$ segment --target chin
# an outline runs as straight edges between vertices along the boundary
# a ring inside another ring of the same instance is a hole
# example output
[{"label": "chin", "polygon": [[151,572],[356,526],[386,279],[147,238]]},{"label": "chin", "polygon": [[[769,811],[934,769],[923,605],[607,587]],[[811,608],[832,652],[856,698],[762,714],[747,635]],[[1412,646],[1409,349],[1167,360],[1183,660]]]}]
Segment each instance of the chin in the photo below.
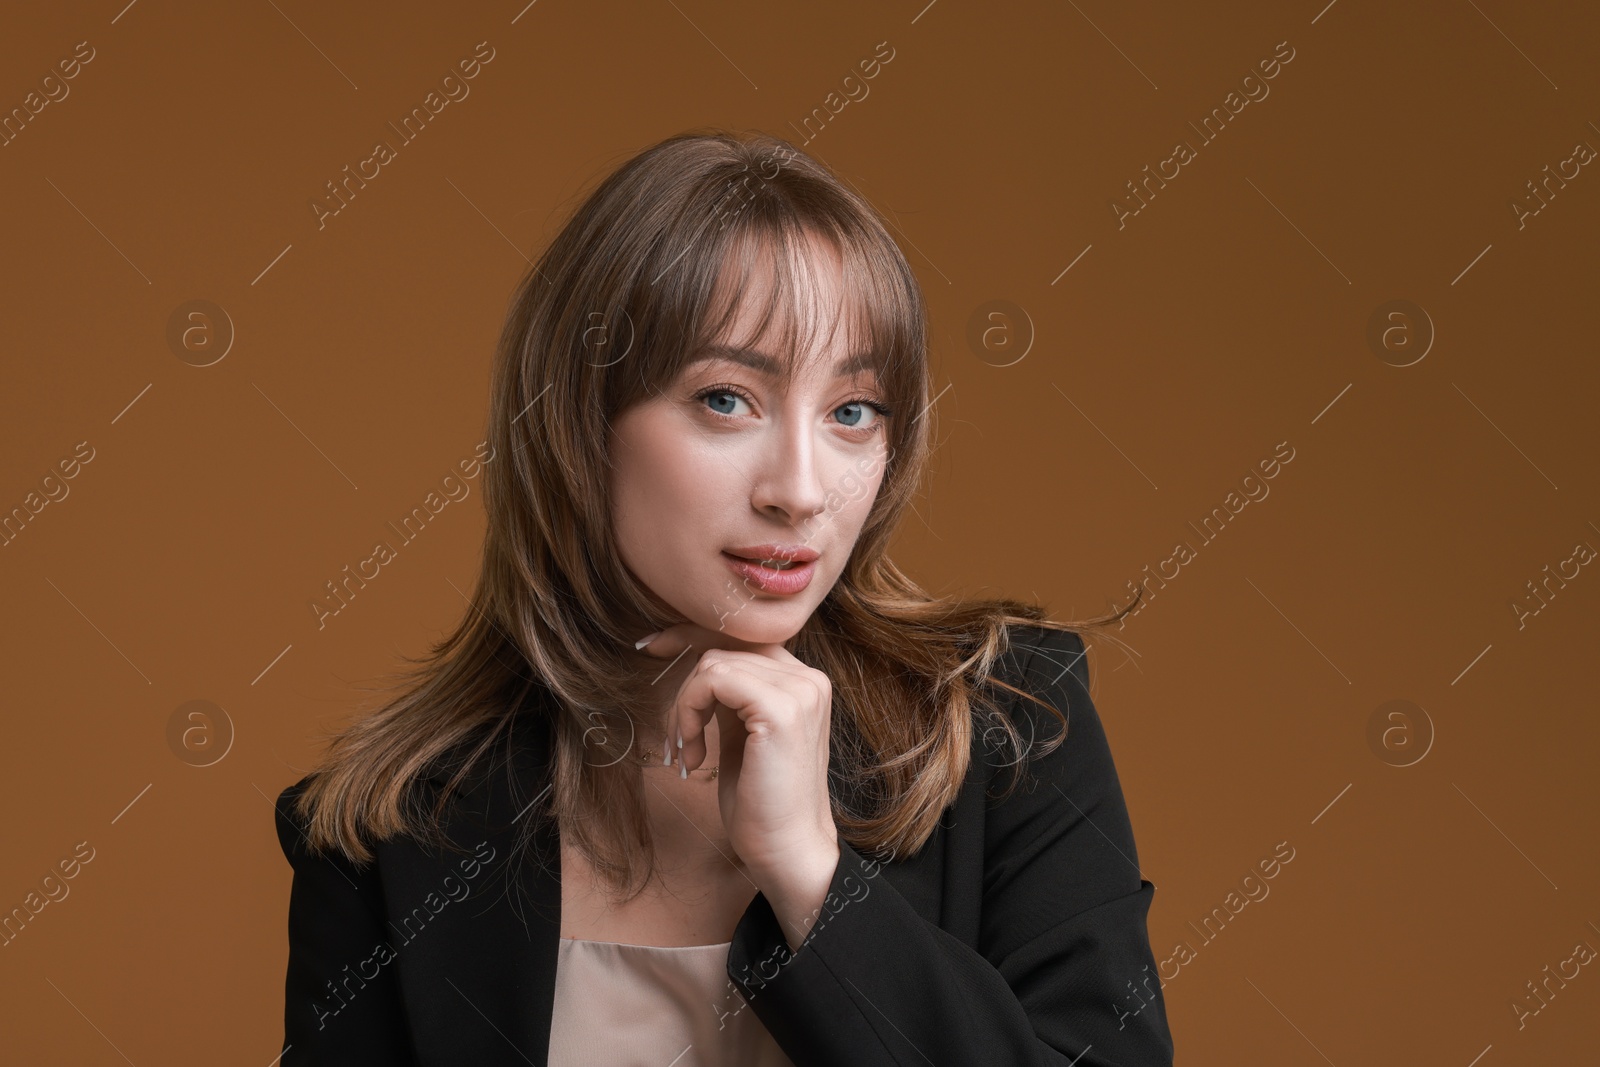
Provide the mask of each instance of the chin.
[{"label": "chin", "polygon": [[796,602],[782,603],[771,601],[751,600],[723,617],[713,614],[707,621],[700,623],[705,627],[750,644],[783,644],[798,633],[811,614],[808,606]]}]

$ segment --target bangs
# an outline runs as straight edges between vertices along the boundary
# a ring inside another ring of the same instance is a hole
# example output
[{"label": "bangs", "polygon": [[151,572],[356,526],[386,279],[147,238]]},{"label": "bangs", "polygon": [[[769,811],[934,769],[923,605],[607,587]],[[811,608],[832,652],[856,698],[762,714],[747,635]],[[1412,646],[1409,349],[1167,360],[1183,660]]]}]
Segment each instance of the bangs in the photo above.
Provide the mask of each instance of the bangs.
[{"label": "bangs", "polygon": [[[874,372],[883,379],[895,351],[902,346],[894,315],[868,293],[866,284],[873,276],[860,249],[846,246],[835,236],[810,235],[783,227],[771,232],[746,231],[731,243],[717,276],[709,303],[700,318],[690,344],[696,352],[719,346],[759,350],[782,360],[781,381],[786,385],[809,365],[833,350],[861,360],[860,370]],[[838,258],[840,271],[837,291],[826,289],[824,256]],[[742,314],[751,320],[737,336],[733,326]]]}]

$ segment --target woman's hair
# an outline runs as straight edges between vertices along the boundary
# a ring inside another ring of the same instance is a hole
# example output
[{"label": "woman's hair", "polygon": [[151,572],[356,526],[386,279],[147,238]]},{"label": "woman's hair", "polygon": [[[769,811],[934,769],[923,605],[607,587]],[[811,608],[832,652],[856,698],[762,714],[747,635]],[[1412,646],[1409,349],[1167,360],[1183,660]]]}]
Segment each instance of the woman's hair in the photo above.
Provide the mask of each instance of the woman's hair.
[{"label": "woman's hair", "polygon": [[[976,729],[1014,749],[1019,770],[1031,746],[993,700],[991,668],[1008,647],[1010,623],[1076,630],[1106,627],[1134,609],[1076,623],[1053,622],[1035,605],[1009,599],[965,600],[930,596],[888,558],[888,544],[925,471],[933,423],[925,304],[913,272],[875,209],[845,182],[782,139],[751,133],[691,130],[645,149],[599,183],[521,280],[495,352],[487,433],[493,451],[481,474],[488,529],[476,589],[458,627],[402,673],[377,708],[337,733],[297,803],[313,849],[336,847],[355,863],[372,859],[366,842],[399,834],[438,835],[444,802],[507,734],[519,708],[535,695],[553,742],[550,781],[514,784],[513,796],[541,796],[535,820],[552,819],[612,888],[631,895],[646,884],[656,860],[645,817],[644,788],[627,748],[650,730],[638,698],[661,668],[632,645],[639,636],[681,622],[622,564],[615,542],[608,488],[610,420],[673,382],[697,347],[723,337],[753,270],[770,270],[774,281],[756,335],[763,338],[779,304],[786,303],[781,352],[806,353],[814,324],[803,305],[806,238],[819,237],[840,256],[844,292],[857,318],[856,349],[869,352],[889,418],[882,483],[839,580],[788,647],[798,659],[828,675],[834,687],[829,778],[851,784],[852,807],[834,789],[834,816],[844,838],[861,851],[908,856],[920,850],[963,785]],[[417,780],[447,765],[454,773],[429,813],[410,803]],[[825,522],[871,481],[850,476],[829,491]],[[1032,754],[1051,751],[1065,731]]]}]

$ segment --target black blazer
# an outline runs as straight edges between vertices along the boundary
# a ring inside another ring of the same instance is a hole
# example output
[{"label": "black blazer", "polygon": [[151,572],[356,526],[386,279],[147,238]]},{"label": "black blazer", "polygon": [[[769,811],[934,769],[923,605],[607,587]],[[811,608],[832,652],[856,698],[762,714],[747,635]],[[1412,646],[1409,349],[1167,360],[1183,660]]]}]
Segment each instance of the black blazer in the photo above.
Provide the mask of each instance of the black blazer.
[{"label": "black blazer", "polygon": [[[995,671],[999,677],[1050,702],[1070,718],[1068,737],[1051,755],[1032,760],[1024,784],[1004,802],[985,801],[985,789],[1007,783],[997,755],[976,730],[972,767],[961,794],[916,856],[876,864],[840,839],[841,859],[822,912],[799,951],[791,952],[766,898],[758,893],[736,927],[727,967],[730,984],[718,1013],[752,1009],[797,1067],[848,1065],[1051,1065],[1153,1067],[1172,1063],[1173,1045],[1145,924],[1154,886],[1142,878],[1127,810],[1101,723],[1091,701],[1083,641],[1075,634],[1021,626]],[[523,708],[508,753],[457,791],[445,829],[461,854],[427,849],[408,836],[375,843],[376,863],[358,869],[338,854],[312,855],[288,805],[306,780],[285,789],[277,801],[277,832],[292,869],[283,1067],[317,1064],[546,1065],[556,973],[561,895],[559,859],[514,870],[510,862],[519,813],[540,796],[549,747],[541,715]],[[1054,737],[1060,721],[1031,702],[1002,693],[1024,736]],[[559,857],[555,830],[542,828],[536,838],[544,857]],[[513,772],[522,785],[515,804],[507,782]],[[510,892],[513,875],[526,891]]]}]

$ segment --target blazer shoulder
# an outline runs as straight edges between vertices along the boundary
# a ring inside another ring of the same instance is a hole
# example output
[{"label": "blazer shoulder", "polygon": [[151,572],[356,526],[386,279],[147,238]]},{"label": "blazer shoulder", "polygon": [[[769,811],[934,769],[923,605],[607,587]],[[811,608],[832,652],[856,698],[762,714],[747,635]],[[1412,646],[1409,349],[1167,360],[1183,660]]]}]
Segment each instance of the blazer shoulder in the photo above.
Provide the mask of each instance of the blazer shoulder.
[{"label": "blazer shoulder", "polygon": [[[1066,697],[1069,703],[1088,702],[1090,685],[1086,643],[1079,631],[1028,624],[1014,624],[1007,627],[1008,647],[997,662],[995,673],[1008,683],[1036,697],[1054,703],[1054,698]],[[1036,710],[1052,721],[1055,717],[1032,701],[1013,694],[1012,704],[1017,711],[1026,714]],[[1056,706],[1065,715],[1069,708]]]},{"label": "blazer shoulder", "polygon": [[996,766],[996,786],[1007,783],[1014,777],[1060,776],[1081,760],[1103,758],[1104,731],[1090,693],[1090,677],[1085,639],[1075,630],[1020,624],[1008,627],[1010,646],[994,669],[995,677],[1016,689],[999,693],[999,707],[1016,738],[992,726],[984,731],[986,739],[1001,745],[983,756]]},{"label": "blazer shoulder", "polygon": [[312,854],[308,844],[308,821],[299,814],[297,804],[315,774],[309,774],[282,790],[275,801],[275,825],[280,846],[286,858],[293,864],[298,860]]}]

